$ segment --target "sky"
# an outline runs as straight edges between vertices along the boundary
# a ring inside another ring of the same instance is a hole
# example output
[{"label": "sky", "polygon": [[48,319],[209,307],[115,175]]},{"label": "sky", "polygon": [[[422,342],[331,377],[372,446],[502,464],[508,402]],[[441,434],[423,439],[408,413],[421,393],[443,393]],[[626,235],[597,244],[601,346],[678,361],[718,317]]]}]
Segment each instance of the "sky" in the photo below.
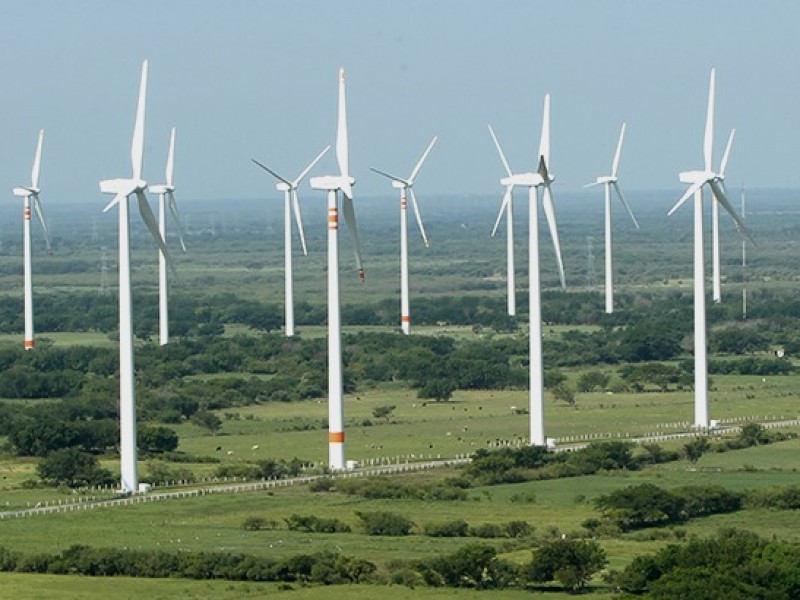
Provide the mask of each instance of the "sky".
[{"label": "sky", "polygon": [[[139,0],[121,3],[104,0],[0,0],[3,29],[0,44],[0,189],[28,183],[38,129],[46,129],[41,180],[43,203],[106,202],[97,185],[101,178],[130,176],[130,144],[141,61],[150,59],[144,177],[151,183],[162,183],[170,126],[178,127],[175,175],[178,200],[236,200],[278,195],[270,178],[249,161],[253,156],[291,179],[335,136],[338,67],[346,68],[351,173],[357,178],[356,195],[393,195],[389,182],[369,171],[369,166],[406,176],[434,134],[440,139],[416,181],[417,196],[501,194],[499,179],[504,173],[486,126],[492,123],[514,171],[534,169],[544,94],[552,94],[552,189],[572,191],[608,172],[622,121],[628,122],[619,180],[625,190],[680,190],[678,171],[700,168],[709,70],[717,69],[715,164],[719,162],[729,130],[738,130],[728,169],[728,183],[753,187],[800,187],[800,3],[790,0],[556,0],[339,0]],[[313,174],[337,173],[332,151]]]}]

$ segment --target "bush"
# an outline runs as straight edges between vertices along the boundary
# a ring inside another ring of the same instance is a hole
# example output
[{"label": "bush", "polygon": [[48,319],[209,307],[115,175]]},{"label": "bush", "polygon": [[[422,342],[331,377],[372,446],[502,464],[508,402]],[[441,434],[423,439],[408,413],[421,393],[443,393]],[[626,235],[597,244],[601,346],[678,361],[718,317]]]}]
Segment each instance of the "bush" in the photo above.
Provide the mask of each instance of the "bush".
[{"label": "bush", "polygon": [[321,533],[330,533],[351,532],[350,526],[334,518],[322,518],[314,516],[303,516],[294,514],[285,520],[288,530]]},{"label": "bush", "polygon": [[456,520],[442,523],[432,523],[426,524],[423,528],[424,534],[431,537],[466,537],[469,532],[469,527],[466,521],[462,520]]},{"label": "bush", "polygon": [[487,523],[472,527],[468,530],[471,536],[481,538],[499,538],[505,536],[505,531],[501,525],[492,523]]},{"label": "bush", "polygon": [[416,525],[411,520],[401,515],[394,513],[381,511],[373,512],[369,512],[355,511],[361,521],[365,531],[368,535],[393,536],[404,536],[409,534],[411,529]]},{"label": "bush", "polygon": [[592,540],[557,539],[544,543],[534,554],[532,560],[524,569],[525,574],[530,582],[538,582],[557,581],[567,589],[575,591],[582,589],[594,573],[602,569],[608,562],[604,551],[598,543]]}]

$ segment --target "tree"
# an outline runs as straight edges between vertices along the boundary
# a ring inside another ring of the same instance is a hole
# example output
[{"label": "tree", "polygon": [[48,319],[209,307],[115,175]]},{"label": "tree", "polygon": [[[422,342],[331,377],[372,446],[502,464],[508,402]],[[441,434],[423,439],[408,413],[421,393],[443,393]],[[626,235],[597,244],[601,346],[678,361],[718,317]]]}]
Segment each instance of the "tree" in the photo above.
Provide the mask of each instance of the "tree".
[{"label": "tree", "polygon": [[556,400],[559,401],[564,402],[567,406],[574,407],[576,403],[576,392],[572,387],[564,384],[560,384],[552,389],[552,393]]},{"label": "tree", "polygon": [[594,502],[595,506],[600,509],[605,517],[611,520],[619,527],[624,530],[660,525],[679,521],[683,518],[684,500],[677,496],[653,484],[646,483],[626,487],[596,498]]},{"label": "tree", "polygon": [[169,428],[160,426],[140,426],[138,432],[138,446],[141,451],[151,454],[161,454],[175,450],[178,446],[179,440],[177,433],[173,430]]},{"label": "tree", "polygon": [[740,443],[744,446],[753,446],[768,442],[767,436],[763,426],[757,423],[748,423],[742,426],[738,438]]},{"label": "tree", "polygon": [[699,437],[691,440],[683,446],[682,453],[687,460],[694,466],[702,456],[704,454],[710,449],[711,445],[707,438],[703,437]]},{"label": "tree", "polygon": [[445,379],[434,379],[428,381],[421,386],[416,397],[426,399],[433,399],[441,402],[448,401],[452,396],[455,386],[453,382]]},{"label": "tree", "polygon": [[218,433],[222,426],[222,421],[216,414],[204,409],[195,413],[192,418],[191,421],[197,425],[206,429],[214,436]]},{"label": "tree", "polygon": [[112,475],[108,470],[101,468],[97,459],[92,455],[74,448],[64,448],[66,449],[55,450],[42,459],[37,467],[37,472],[42,481],[49,484],[58,485],[62,484],[71,487],[79,487],[91,485],[103,485],[111,483]]},{"label": "tree", "polygon": [[537,582],[558,581],[564,588],[574,591],[582,589],[594,573],[602,569],[608,562],[605,552],[595,540],[554,539],[546,542],[534,552],[532,560],[525,568],[525,574],[530,581]]},{"label": "tree", "polygon": [[392,416],[393,411],[397,407],[394,405],[388,405],[384,406],[379,406],[373,409],[372,413],[373,417],[378,418],[382,418],[388,421]]},{"label": "tree", "polygon": [[603,391],[608,386],[611,377],[608,373],[601,371],[594,370],[583,373],[577,381],[577,388],[579,392]]}]

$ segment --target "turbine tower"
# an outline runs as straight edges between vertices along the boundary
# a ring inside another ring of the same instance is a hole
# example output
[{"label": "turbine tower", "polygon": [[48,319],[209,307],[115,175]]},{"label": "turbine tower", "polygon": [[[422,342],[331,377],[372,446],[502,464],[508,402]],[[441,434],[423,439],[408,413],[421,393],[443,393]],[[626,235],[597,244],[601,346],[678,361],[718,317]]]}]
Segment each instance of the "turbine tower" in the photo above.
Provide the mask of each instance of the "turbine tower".
[{"label": "turbine tower", "polygon": [[130,246],[129,197],[135,194],[141,215],[162,253],[169,258],[168,252],[159,232],[158,226],[145,196],[147,182],[142,179],[142,171],[144,144],[145,104],[147,83],[148,63],[145,59],[142,65],[136,115],[131,147],[132,177],[99,181],[101,193],[115,195],[102,212],[106,212],[118,204],[119,220],[119,315],[120,373],[120,452],[121,492],[127,494],[137,493],[138,485],[136,428],[136,403],[134,369],[134,351],[131,300],[130,263]]},{"label": "turbine tower", "polygon": [[[513,182],[506,185],[500,209],[491,234],[493,238],[504,213],[507,216],[507,225],[506,230],[507,238],[507,314],[511,317],[516,317],[516,298],[514,241],[513,192],[514,184]],[[508,178],[513,178],[512,172],[493,129],[489,124],[488,129],[500,156]]]},{"label": "turbine tower", "polygon": [[627,210],[635,226],[639,230],[639,225],[623,195],[618,184],[618,170],[626,126],[623,122],[621,129],[618,142],[612,164],[611,175],[597,177],[596,181],[583,187],[591,187],[599,185],[604,185],[605,199],[604,205],[605,213],[605,312],[609,314],[613,313],[614,302],[613,297],[612,241],[611,220],[611,187],[615,191],[617,196]]},{"label": "turbine tower", "polygon": [[38,219],[43,229],[48,253],[51,254],[51,244],[39,196],[39,179],[44,130],[40,130],[31,175],[31,185],[27,187],[16,187],[12,190],[14,195],[23,198],[23,259],[24,281],[24,347],[27,351],[35,347],[33,312],[32,254],[31,247],[31,207],[35,210]]},{"label": "turbine tower", "polygon": [[[552,198],[551,187],[554,178],[549,171],[550,157],[550,98],[549,94],[544,97],[543,119],[538,156],[538,171],[515,174],[507,167],[508,176],[500,180],[501,184],[506,187],[508,198],[513,185],[526,186],[529,191],[529,351],[530,385],[530,444],[540,446],[546,445],[544,430],[544,394],[542,348],[542,332],[538,235],[539,224],[538,220],[539,188],[543,188],[542,195],[542,205],[550,231],[554,246],[562,289],[566,287],[563,266]],[[497,146],[504,164],[508,165],[498,142]]]},{"label": "turbine tower", "polygon": [[347,128],[344,68],[339,70],[338,115],[336,146],[336,155],[340,173],[332,176],[313,177],[310,182],[313,189],[327,191],[327,232],[328,260],[327,265],[328,287],[328,391],[329,413],[329,465],[331,469],[343,469],[345,465],[345,448],[340,309],[338,243],[339,211],[338,207],[339,191],[342,195],[342,212],[353,240],[355,257],[360,279],[364,281],[364,272],[361,259],[360,245],[353,203],[352,187],[356,181],[349,175],[349,155]]},{"label": "turbine tower", "polygon": [[743,234],[748,235],[743,222],[733,208],[727,197],[723,181],[725,168],[733,136],[729,137],[729,141],[720,168],[720,173],[716,173],[712,170],[713,158],[713,145],[715,72],[712,68],[710,76],[709,91],[703,149],[704,161],[704,170],[682,172],[679,176],[681,182],[691,185],[668,213],[670,216],[691,197],[694,196],[694,351],[695,355],[694,374],[695,403],[694,410],[694,427],[705,428],[709,427],[708,395],[705,286],[703,231],[703,197],[702,188],[707,184],[711,189],[714,200],[722,205],[731,216]]},{"label": "turbine tower", "polygon": [[293,287],[292,244],[291,233],[291,214],[293,210],[300,238],[303,254],[307,256],[307,251],[298,198],[297,189],[300,183],[309,172],[325,154],[331,146],[327,146],[300,174],[297,178],[291,181],[281,176],[255,159],[251,158],[254,163],[269,173],[278,180],[276,188],[284,193],[284,231],[285,275],[285,337],[291,337],[295,334]]},{"label": "turbine tower", "polygon": [[[159,195],[159,231],[161,239],[166,243],[166,221],[167,203],[175,221],[182,251],[187,252],[183,237],[183,229],[174,195],[174,157],[176,130],[174,126],[171,130],[168,155],[165,172],[165,184],[149,185],[150,191]],[[168,284],[167,277],[167,256],[159,250],[159,334],[160,345],[166,345],[169,340]]]},{"label": "turbine tower", "polygon": [[393,187],[400,190],[400,268],[401,290],[401,327],[404,334],[409,335],[410,329],[409,286],[408,255],[407,209],[408,203],[407,198],[410,194],[413,209],[425,247],[429,247],[429,244],[413,188],[415,178],[437,140],[437,136],[434,136],[408,177],[404,179],[374,168],[371,170],[391,180]]}]

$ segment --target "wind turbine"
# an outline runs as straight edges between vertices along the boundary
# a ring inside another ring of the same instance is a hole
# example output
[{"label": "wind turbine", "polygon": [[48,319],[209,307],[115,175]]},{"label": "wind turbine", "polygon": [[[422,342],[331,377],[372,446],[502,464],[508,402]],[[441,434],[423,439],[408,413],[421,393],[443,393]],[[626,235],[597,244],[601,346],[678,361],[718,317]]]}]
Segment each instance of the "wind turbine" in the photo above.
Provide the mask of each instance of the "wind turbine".
[{"label": "wind turbine", "polygon": [[704,159],[704,170],[681,172],[679,176],[681,182],[691,185],[668,213],[670,216],[691,197],[694,197],[694,350],[695,355],[694,376],[695,401],[694,414],[694,426],[706,429],[709,425],[708,396],[706,322],[703,239],[703,199],[702,188],[707,184],[711,189],[715,201],[721,204],[734,220],[741,233],[749,236],[742,220],[733,208],[727,197],[723,184],[724,172],[733,136],[729,137],[728,145],[722,160],[719,174],[712,171],[713,157],[714,100],[715,94],[715,70],[711,69],[703,149]]},{"label": "wind turbine", "polygon": [[254,163],[269,173],[278,180],[276,188],[284,193],[284,235],[285,257],[285,334],[288,338],[294,335],[295,329],[293,303],[293,280],[291,226],[291,214],[293,210],[300,238],[303,254],[307,256],[307,251],[298,198],[297,189],[301,181],[331,147],[327,146],[300,174],[297,178],[291,181],[281,176],[255,159],[251,158]]},{"label": "wind turbine", "polygon": [[51,253],[51,245],[48,231],[44,217],[40,199],[39,179],[44,130],[40,130],[32,170],[30,187],[16,187],[12,190],[14,195],[23,198],[23,258],[24,280],[24,346],[26,350],[33,349],[35,345],[34,335],[32,279],[31,220],[31,207],[33,206],[44,233],[48,253]]},{"label": "wind turbine", "polygon": [[[508,195],[513,186],[526,186],[529,191],[529,357],[530,379],[530,444],[540,446],[547,445],[544,433],[544,394],[542,348],[542,331],[540,285],[538,220],[539,188],[542,188],[542,205],[553,241],[562,288],[566,288],[564,271],[552,199],[551,186],[554,179],[549,170],[550,158],[550,98],[549,94],[544,97],[543,119],[538,156],[538,169],[534,172],[514,174],[507,168],[508,176],[500,180],[501,184],[506,187]],[[504,158],[502,151],[497,143],[500,154]]]},{"label": "wind turbine", "polygon": [[[516,297],[514,243],[513,191],[514,183],[510,183],[506,186],[500,209],[491,234],[493,238],[504,213],[507,217],[507,225],[506,230],[507,238],[507,314],[512,317],[516,317]],[[509,179],[514,177],[498,140],[492,127],[488,125],[489,132],[497,149]]]},{"label": "wind turbine", "polygon": [[336,155],[340,173],[332,176],[313,177],[310,182],[313,189],[323,190],[327,191],[327,232],[328,260],[327,265],[328,287],[328,391],[329,413],[329,464],[331,469],[343,469],[345,465],[345,448],[340,309],[338,243],[339,211],[338,207],[339,191],[342,195],[342,208],[344,217],[353,240],[355,257],[360,279],[364,281],[364,271],[361,259],[360,245],[353,203],[352,187],[356,180],[349,175],[349,157],[347,127],[344,69],[340,69],[339,74],[337,138],[336,141]]},{"label": "wind turbine", "polygon": [[415,178],[437,140],[437,136],[434,136],[408,177],[404,179],[374,168],[371,170],[391,180],[393,187],[400,190],[400,229],[401,233],[400,240],[401,309],[401,327],[404,334],[408,335],[410,331],[409,288],[408,253],[407,212],[408,201],[406,196],[410,195],[413,208],[423,241],[426,249],[429,244],[413,188]]},{"label": "wind turbine", "polygon": [[[174,157],[176,129],[174,126],[171,130],[168,155],[165,172],[165,184],[153,185],[149,186],[150,191],[159,195],[159,233],[162,240],[166,243],[166,221],[167,203],[175,221],[181,248],[185,253],[186,249],[183,237],[182,225],[174,195]],[[159,304],[160,346],[169,343],[168,301],[167,262],[167,256],[159,250]]]},{"label": "wind turbine", "polygon": [[142,65],[136,115],[131,147],[132,177],[100,181],[100,191],[115,196],[102,211],[106,212],[118,204],[119,222],[119,306],[120,378],[120,449],[121,491],[126,494],[137,493],[138,487],[136,429],[136,403],[134,369],[134,351],[131,302],[129,197],[135,194],[141,215],[162,253],[169,259],[169,255],[146,197],[147,183],[142,177],[144,144],[145,106],[147,83],[148,63],[146,59]]},{"label": "wind turbine", "polygon": [[626,126],[623,122],[621,129],[617,146],[612,164],[611,175],[597,177],[595,182],[583,187],[604,186],[605,200],[605,312],[609,314],[613,313],[613,286],[612,253],[611,210],[611,190],[612,186],[620,200],[627,210],[635,226],[639,230],[639,225],[623,195],[618,184],[618,171]]}]

